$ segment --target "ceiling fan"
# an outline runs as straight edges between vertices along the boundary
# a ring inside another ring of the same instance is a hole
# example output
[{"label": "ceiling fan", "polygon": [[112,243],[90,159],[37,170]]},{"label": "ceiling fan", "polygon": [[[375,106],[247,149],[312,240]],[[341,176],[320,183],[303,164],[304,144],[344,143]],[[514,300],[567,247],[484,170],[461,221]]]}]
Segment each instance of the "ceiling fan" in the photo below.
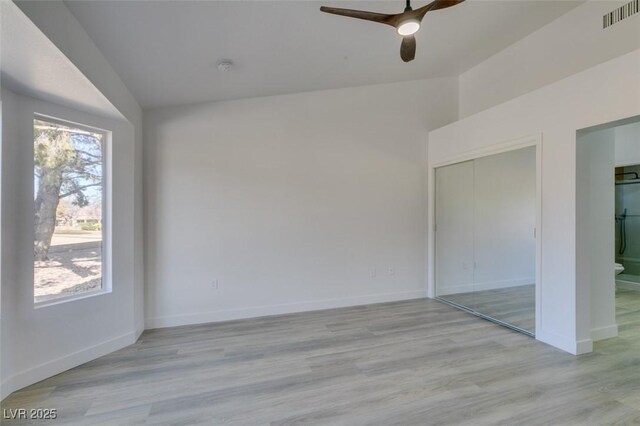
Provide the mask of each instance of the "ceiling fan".
[{"label": "ceiling fan", "polygon": [[465,0],[436,0],[427,5],[417,9],[413,10],[410,5],[410,0],[406,0],[406,6],[403,13],[395,14],[384,14],[372,12],[321,6],[320,10],[327,13],[360,19],[371,21],[388,25],[395,27],[398,34],[403,36],[400,53],[401,57],[404,62],[410,62],[415,58],[416,46],[416,41],[414,35],[420,28],[421,21],[428,12],[451,7],[463,2]]}]

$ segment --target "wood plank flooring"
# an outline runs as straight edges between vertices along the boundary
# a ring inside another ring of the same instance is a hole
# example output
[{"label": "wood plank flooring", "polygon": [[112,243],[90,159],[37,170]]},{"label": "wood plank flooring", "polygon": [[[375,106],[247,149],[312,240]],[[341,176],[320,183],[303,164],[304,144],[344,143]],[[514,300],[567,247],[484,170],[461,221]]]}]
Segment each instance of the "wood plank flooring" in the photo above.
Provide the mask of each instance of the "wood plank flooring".
[{"label": "wood plank flooring", "polygon": [[16,392],[3,402],[3,408],[57,408],[60,416],[54,421],[3,421],[3,425],[26,424],[104,425],[285,425],[308,424],[337,425],[559,425],[640,424],[640,293],[618,291],[618,314],[621,336],[598,344],[594,353],[576,358],[522,335],[436,301],[426,299],[220,323],[146,331],[136,344]]}]

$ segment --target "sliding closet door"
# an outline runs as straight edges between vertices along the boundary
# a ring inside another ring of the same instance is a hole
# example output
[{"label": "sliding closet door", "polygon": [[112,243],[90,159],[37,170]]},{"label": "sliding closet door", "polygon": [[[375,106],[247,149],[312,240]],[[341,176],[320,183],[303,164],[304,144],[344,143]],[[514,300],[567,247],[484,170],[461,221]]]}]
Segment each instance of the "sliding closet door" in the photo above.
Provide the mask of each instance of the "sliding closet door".
[{"label": "sliding closet door", "polygon": [[535,331],[535,270],[536,248],[535,237],[536,215],[536,152],[534,146],[474,160],[474,235],[475,257],[474,285],[475,295],[473,309],[495,319],[532,333]]},{"label": "sliding closet door", "polygon": [[474,168],[473,161],[468,161],[436,169],[436,195],[435,199],[436,221],[436,265],[435,269],[436,277],[436,295],[448,299],[460,294],[468,294],[473,295],[474,273],[473,268],[474,259],[473,240],[473,190]]},{"label": "sliding closet door", "polygon": [[435,210],[436,214],[435,255],[436,297],[531,334],[535,333],[535,286],[536,242],[535,237],[536,215],[536,147],[528,147],[436,169],[436,179]]}]

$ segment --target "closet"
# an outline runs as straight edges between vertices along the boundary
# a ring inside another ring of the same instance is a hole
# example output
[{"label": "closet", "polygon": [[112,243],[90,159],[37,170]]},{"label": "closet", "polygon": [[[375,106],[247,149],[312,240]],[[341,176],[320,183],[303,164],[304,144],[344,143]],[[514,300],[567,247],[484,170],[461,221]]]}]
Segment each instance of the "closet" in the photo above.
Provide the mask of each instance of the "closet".
[{"label": "closet", "polygon": [[536,234],[537,211],[536,206],[536,147],[527,147],[437,168],[435,172],[435,263],[436,297],[455,306],[531,335],[535,333]]}]

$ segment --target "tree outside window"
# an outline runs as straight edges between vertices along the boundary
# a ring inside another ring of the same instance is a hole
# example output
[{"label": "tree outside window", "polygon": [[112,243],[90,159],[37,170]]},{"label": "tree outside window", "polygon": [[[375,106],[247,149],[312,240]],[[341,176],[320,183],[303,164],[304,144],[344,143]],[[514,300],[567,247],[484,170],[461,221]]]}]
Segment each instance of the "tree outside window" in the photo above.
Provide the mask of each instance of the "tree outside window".
[{"label": "tree outside window", "polygon": [[103,193],[104,133],[86,128],[77,128],[37,118],[34,122],[34,227],[35,231],[34,248],[34,289],[35,301],[39,302],[102,289]]}]

